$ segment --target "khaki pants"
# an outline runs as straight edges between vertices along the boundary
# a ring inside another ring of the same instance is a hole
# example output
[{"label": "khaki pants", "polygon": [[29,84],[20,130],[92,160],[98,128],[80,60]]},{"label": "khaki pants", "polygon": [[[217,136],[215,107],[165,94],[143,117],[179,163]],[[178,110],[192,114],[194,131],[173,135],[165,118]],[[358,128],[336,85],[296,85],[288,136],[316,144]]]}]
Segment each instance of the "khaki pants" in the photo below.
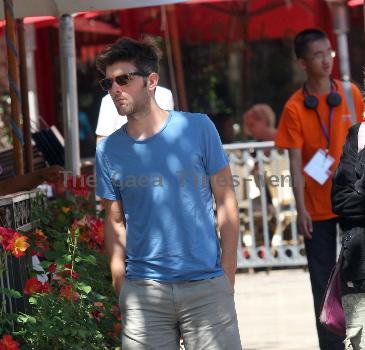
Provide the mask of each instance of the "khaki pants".
[{"label": "khaki pants", "polygon": [[128,350],[174,350],[179,349],[179,341],[181,336],[186,350],[242,350],[233,295],[234,291],[226,275],[217,278],[199,281],[195,281],[171,283],[159,282],[152,280],[126,280],[123,284],[119,299],[122,316],[123,327],[122,336],[122,350]]},{"label": "khaki pants", "polygon": [[345,342],[347,346],[346,349],[361,350],[365,350],[365,293],[359,293],[357,294],[349,294],[342,297],[342,304],[344,309],[346,321],[346,338]]}]

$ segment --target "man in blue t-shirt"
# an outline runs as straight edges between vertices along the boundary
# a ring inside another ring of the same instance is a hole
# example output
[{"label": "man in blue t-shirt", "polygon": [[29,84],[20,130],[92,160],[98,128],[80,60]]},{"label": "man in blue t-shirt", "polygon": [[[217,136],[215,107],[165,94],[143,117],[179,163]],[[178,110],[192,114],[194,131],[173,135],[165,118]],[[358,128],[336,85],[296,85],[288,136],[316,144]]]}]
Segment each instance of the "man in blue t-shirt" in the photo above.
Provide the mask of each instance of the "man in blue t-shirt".
[{"label": "man in blue t-shirt", "polygon": [[[97,67],[106,76],[100,82],[102,88],[110,94],[120,115],[126,115],[128,120],[124,126],[100,142],[97,147],[96,157],[97,195],[104,199],[106,213],[104,233],[106,249],[109,256],[114,288],[118,296],[123,319],[122,350],[154,349],[179,350],[179,339],[183,338],[185,349],[220,349],[241,350],[241,345],[233,296],[234,291],[239,223],[237,206],[229,164],[214,125],[206,115],[161,110],[155,102],[154,92],[158,82],[159,53],[153,42],[147,41],[138,42],[128,38],[123,38],[104,50],[97,58]],[[213,196],[216,204],[218,226],[221,240],[217,237],[213,207]]]}]

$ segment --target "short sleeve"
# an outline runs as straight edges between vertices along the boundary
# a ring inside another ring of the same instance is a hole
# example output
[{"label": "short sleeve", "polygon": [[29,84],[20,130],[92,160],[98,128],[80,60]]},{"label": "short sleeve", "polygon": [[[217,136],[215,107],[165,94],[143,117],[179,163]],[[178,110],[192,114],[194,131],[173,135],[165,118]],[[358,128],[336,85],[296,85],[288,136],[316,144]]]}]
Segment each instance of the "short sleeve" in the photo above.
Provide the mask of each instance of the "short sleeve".
[{"label": "short sleeve", "polygon": [[96,170],[96,195],[102,198],[110,200],[116,200],[121,199],[114,187],[112,182],[112,178],[110,168],[108,162],[101,149],[99,144],[96,150],[95,168]]},{"label": "short sleeve", "polygon": [[275,141],[276,147],[281,148],[302,148],[303,144],[303,137],[302,128],[295,107],[286,105],[280,119],[279,123],[278,130]]},{"label": "short sleeve", "polygon": [[218,132],[215,127],[213,123],[206,114],[204,117],[204,128],[203,132],[204,150],[204,162],[208,177],[213,175],[224,168],[229,164],[229,160],[223,148]]},{"label": "short sleeve", "polygon": [[351,85],[352,89],[354,102],[357,119],[357,122],[362,122],[364,119],[364,103],[363,98],[361,92],[358,87],[354,84],[352,83]]}]

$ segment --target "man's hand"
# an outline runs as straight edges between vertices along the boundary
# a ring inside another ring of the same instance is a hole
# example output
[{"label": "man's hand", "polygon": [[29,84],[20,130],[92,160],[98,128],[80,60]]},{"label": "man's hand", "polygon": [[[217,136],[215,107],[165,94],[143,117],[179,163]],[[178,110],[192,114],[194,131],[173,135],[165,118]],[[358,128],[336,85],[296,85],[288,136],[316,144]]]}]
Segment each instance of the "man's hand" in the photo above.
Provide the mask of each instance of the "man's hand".
[{"label": "man's hand", "polygon": [[124,274],[119,274],[117,275],[113,275],[112,277],[112,281],[113,287],[117,296],[118,297],[119,297],[122,286],[124,283],[125,278]]},{"label": "man's hand", "polygon": [[226,262],[222,260],[222,267],[229,280],[231,283],[232,287],[234,287],[235,283],[235,275],[237,267],[237,263],[232,264],[232,262],[226,263]]},{"label": "man's hand", "polygon": [[239,224],[238,207],[234,190],[232,176],[229,166],[227,166],[215,174],[211,176],[210,180],[217,210],[217,219],[221,240],[222,253],[221,264],[233,287],[235,282],[235,274],[237,266],[237,250],[239,230]]},{"label": "man's hand", "polygon": [[125,253],[126,239],[125,218],[123,210],[120,202],[116,200],[108,200],[104,199],[105,216],[104,225],[104,238],[106,251],[109,257],[112,277],[112,283],[117,296],[119,296],[122,284],[125,278]]},{"label": "man's hand", "polygon": [[297,225],[298,223],[299,233],[301,234],[307,239],[312,239],[313,226],[312,225],[312,220],[307,210],[305,209],[301,209],[303,210],[298,210]]},{"label": "man's hand", "polygon": [[296,203],[297,211],[297,222],[300,235],[301,234],[307,239],[311,239],[313,229],[312,224],[312,220],[305,206],[304,195],[304,191],[305,181],[303,176],[302,167],[302,150],[298,148],[288,149],[289,153],[290,165],[290,171],[293,181],[293,191]]}]

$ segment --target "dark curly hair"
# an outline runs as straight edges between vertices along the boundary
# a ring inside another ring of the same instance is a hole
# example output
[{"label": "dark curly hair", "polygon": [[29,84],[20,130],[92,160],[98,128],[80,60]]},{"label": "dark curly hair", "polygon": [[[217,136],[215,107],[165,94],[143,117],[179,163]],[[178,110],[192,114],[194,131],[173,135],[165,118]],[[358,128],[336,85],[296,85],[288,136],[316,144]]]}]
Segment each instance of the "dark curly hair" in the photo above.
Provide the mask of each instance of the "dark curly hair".
[{"label": "dark curly hair", "polygon": [[127,61],[133,63],[139,71],[149,74],[154,72],[159,73],[159,63],[161,56],[161,52],[152,38],[148,37],[143,38],[140,42],[127,37],[123,37],[113,44],[109,46],[98,55],[96,59],[96,68],[105,76],[107,66],[109,66],[119,61]]}]

